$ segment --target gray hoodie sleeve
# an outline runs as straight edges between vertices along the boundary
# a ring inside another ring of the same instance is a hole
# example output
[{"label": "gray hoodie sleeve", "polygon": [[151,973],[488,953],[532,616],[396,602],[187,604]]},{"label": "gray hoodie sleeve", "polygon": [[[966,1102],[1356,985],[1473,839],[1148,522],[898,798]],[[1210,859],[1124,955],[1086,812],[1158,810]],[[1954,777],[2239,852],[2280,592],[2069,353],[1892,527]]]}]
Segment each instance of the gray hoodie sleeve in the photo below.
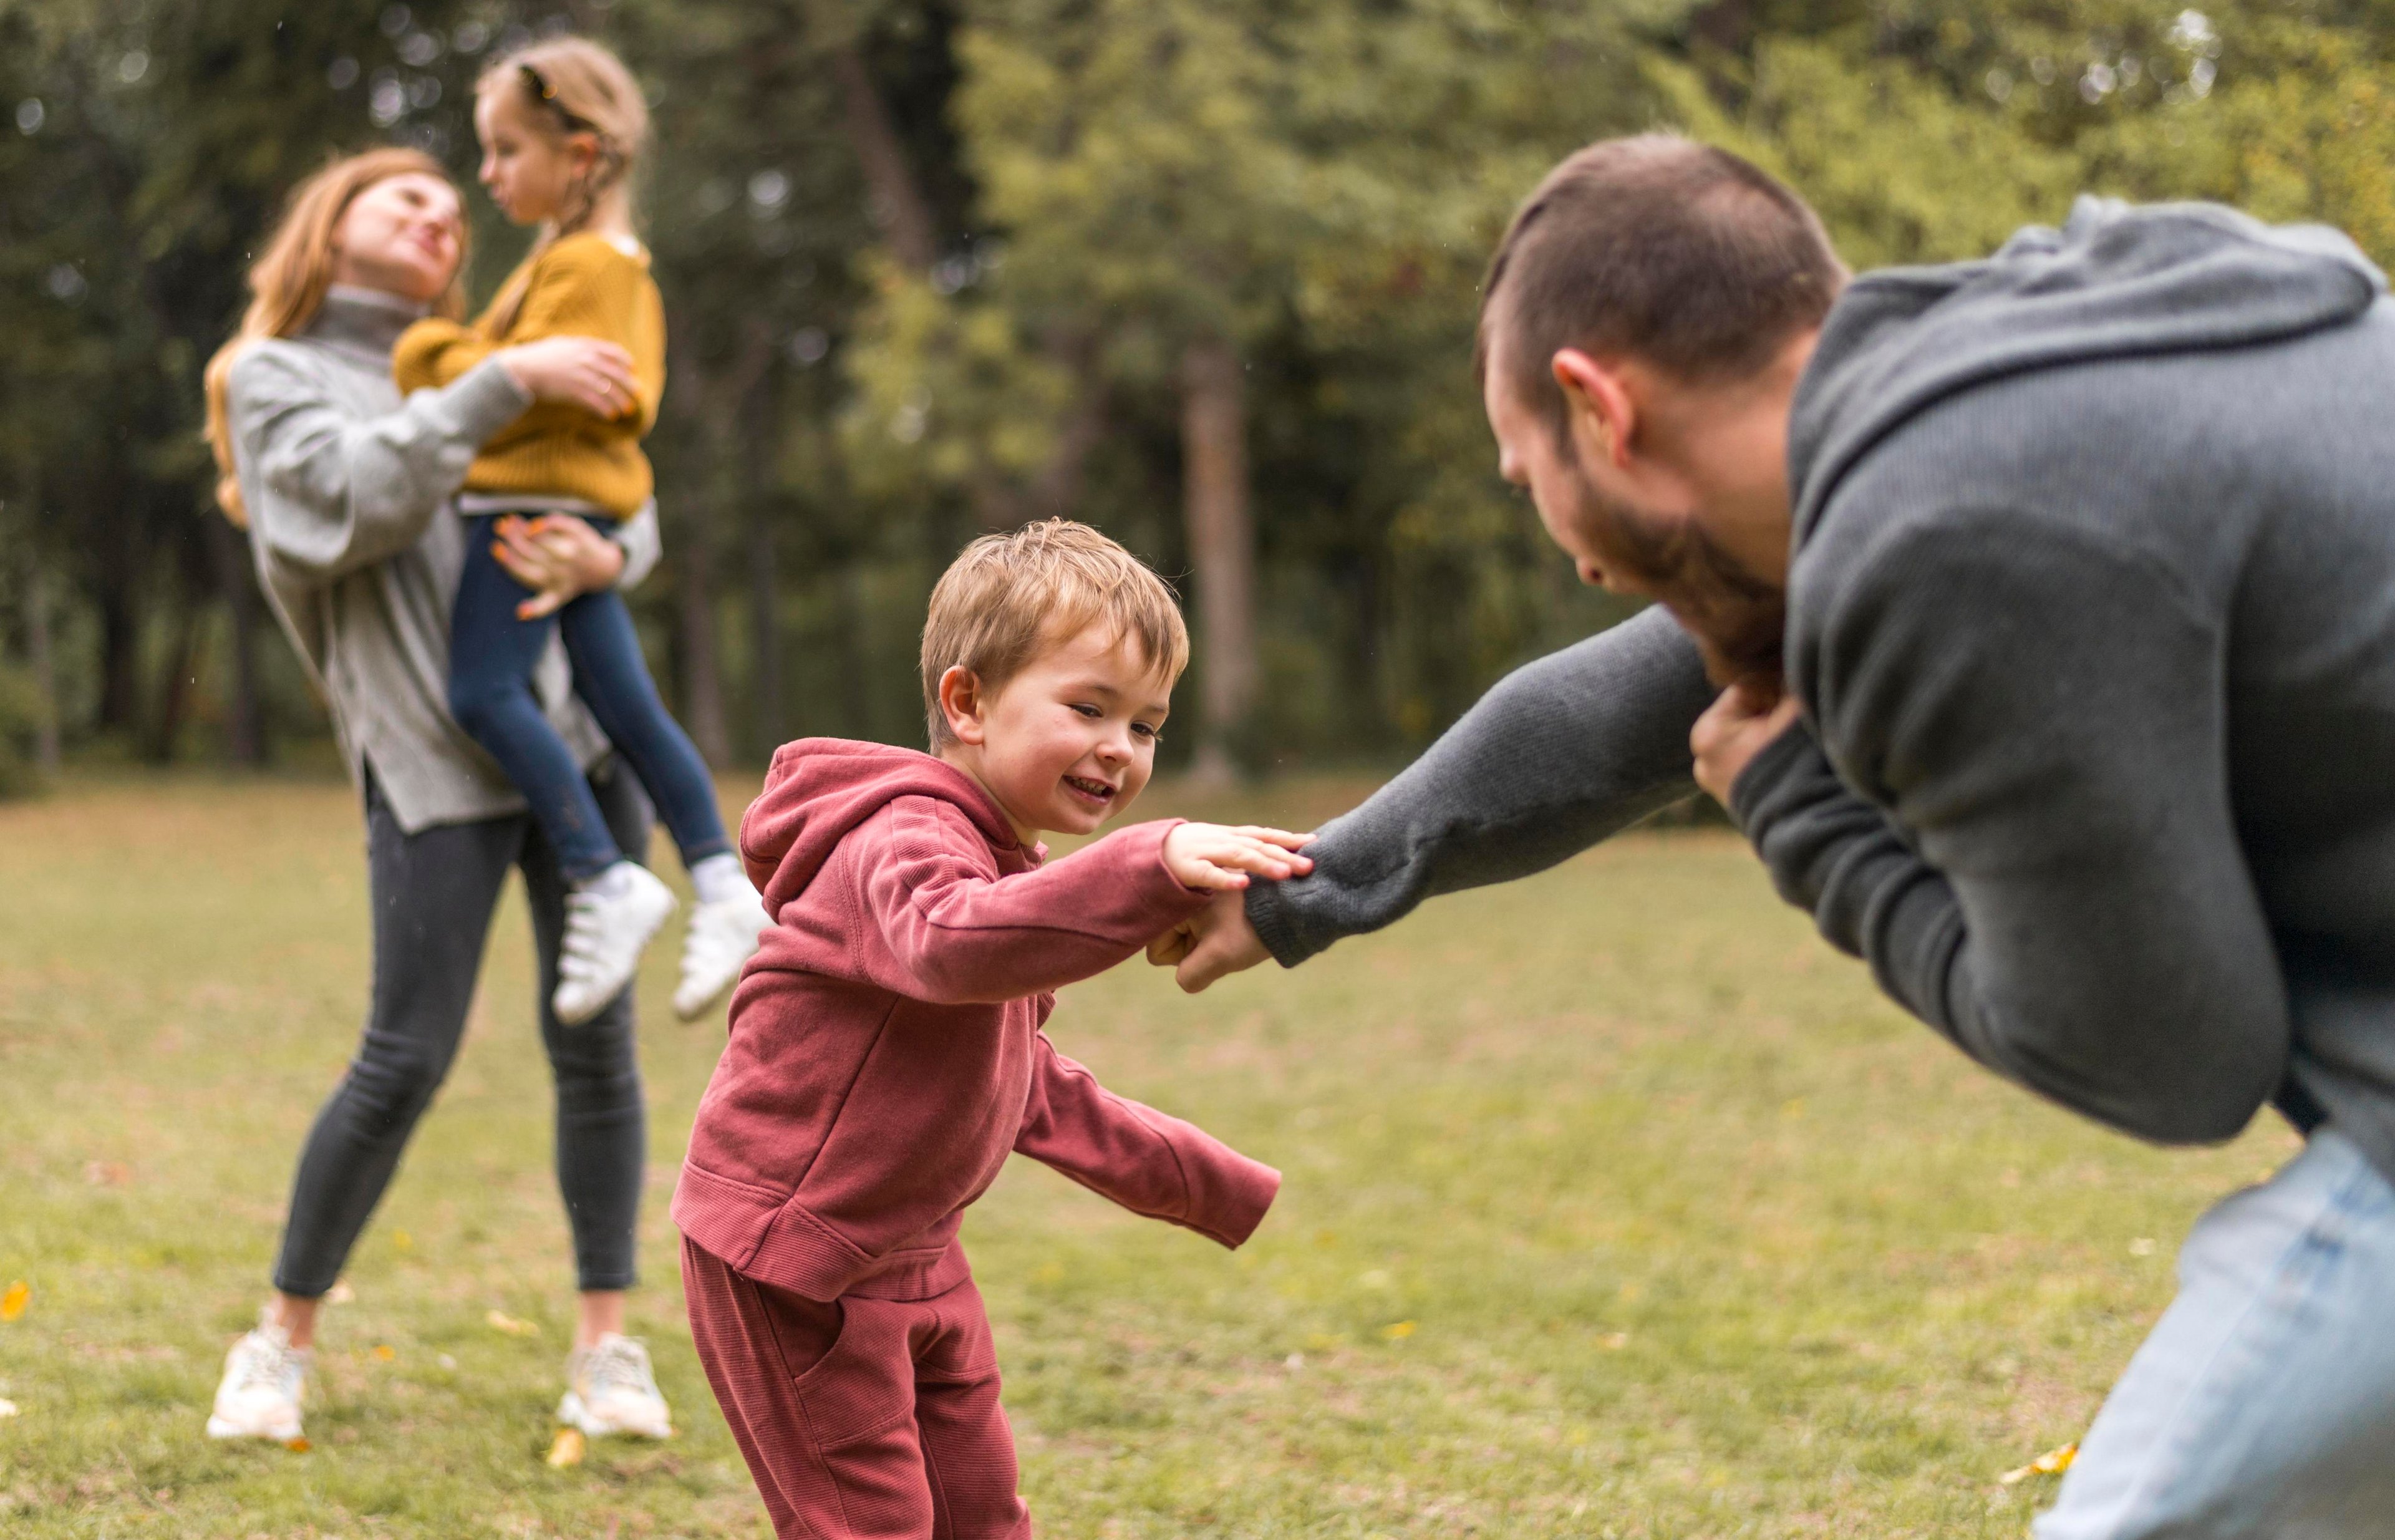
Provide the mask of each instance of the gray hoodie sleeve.
[{"label": "gray hoodie sleeve", "polygon": [[249,512],[253,533],[284,569],[311,582],[326,583],[388,558],[417,542],[428,522],[460,485],[481,444],[523,413],[530,399],[496,361],[484,361],[444,389],[416,392],[394,411],[364,418],[340,406],[303,363],[269,343],[251,347],[235,362],[228,387],[231,425],[250,471],[244,483],[257,494]]},{"label": "gray hoodie sleeve", "polygon": [[626,557],[615,587],[618,592],[628,592],[642,583],[654,570],[662,557],[660,524],[654,501],[650,501],[616,528],[612,537]]},{"label": "gray hoodie sleeve", "polygon": [[1323,826],[1308,851],[1317,866],[1307,878],[1250,885],[1245,909],[1262,942],[1284,966],[1293,966],[1342,937],[1385,927],[1431,896],[1518,878],[1557,864],[1649,813],[1693,791],[1688,731],[1713,697],[1697,647],[1659,607],[1507,675],[1413,763],[1360,806]]},{"label": "gray hoodie sleeve", "polygon": [[2237,839],[2228,785],[2223,622],[2163,563],[2071,522],[2005,509],[1912,518],[1878,539],[1801,560],[1793,670],[1819,732],[1793,729],[1756,756],[1733,788],[1733,810],[1786,898],[1811,912],[1829,941],[1866,960],[1888,994],[1981,1064],[2121,1130],[2161,1142],[2211,1142],[2236,1135],[2281,1080],[2290,1040],[2285,991],[2269,933]]}]

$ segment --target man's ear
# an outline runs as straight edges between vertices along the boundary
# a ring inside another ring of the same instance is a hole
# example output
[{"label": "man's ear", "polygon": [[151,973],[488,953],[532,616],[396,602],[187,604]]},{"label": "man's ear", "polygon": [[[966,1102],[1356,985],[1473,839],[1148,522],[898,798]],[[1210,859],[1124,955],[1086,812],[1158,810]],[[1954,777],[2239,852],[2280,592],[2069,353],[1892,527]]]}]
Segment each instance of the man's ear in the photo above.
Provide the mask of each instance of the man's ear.
[{"label": "man's ear", "polygon": [[958,742],[977,747],[985,741],[986,735],[983,721],[985,701],[979,680],[973,671],[959,665],[950,667],[943,673],[938,689],[939,704],[950,733]]},{"label": "man's ear", "polygon": [[1566,400],[1571,437],[1580,452],[1600,458],[1619,469],[1626,469],[1639,424],[1637,399],[1625,372],[1600,362],[1579,349],[1557,350],[1551,364],[1554,377]]}]

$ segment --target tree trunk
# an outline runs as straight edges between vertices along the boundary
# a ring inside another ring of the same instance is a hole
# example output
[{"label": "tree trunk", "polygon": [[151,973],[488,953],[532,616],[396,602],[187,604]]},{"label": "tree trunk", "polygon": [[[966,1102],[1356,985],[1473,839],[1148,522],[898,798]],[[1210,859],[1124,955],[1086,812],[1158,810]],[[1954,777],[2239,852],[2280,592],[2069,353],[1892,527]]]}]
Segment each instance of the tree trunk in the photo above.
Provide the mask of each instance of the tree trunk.
[{"label": "tree trunk", "polygon": [[1235,779],[1239,772],[1238,753],[1259,678],[1254,617],[1254,543],[1244,437],[1244,385],[1241,361],[1229,343],[1207,338],[1188,345],[1182,361],[1182,431],[1187,538],[1198,594],[1197,639],[1201,669],[1201,719],[1193,777],[1217,783]]},{"label": "tree trunk", "polygon": [[56,681],[48,577],[37,551],[29,546],[25,572],[26,591],[25,600],[27,645],[32,673],[42,701],[42,716],[36,727],[35,752],[36,764],[45,775],[54,775],[61,765],[60,710]]},{"label": "tree trunk", "polygon": [[99,596],[100,646],[100,686],[97,723],[100,731],[116,734],[129,743],[137,732],[139,713],[139,650],[140,630],[129,582],[111,579]]},{"label": "tree trunk", "polygon": [[[938,255],[938,232],[929,201],[922,192],[854,31],[827,0],[813,0],[808,12],[841,97],[843,127],[867,185],[870,216],[898,264],[918,279],[929,273]],[[977,523],[986,530],[1009,529],[1022,520],[1021,505],[993,469],[977,464],[967,479],[966,495]]]},{"label": "tree trunk", "polygon": [[185,592],[173,640],[162,670],[157,709],[144,750],[144,757],[161,765],[172,763],[194,689],[199,637],[204,612],[194,594]]},{"label": "tree trunk", "polygon": [[247,534],[224,520],[209,516],[207,537],[218,589],[228,611],[233,693],[228,729],[228,755],[236,763],[252,768],[265,764],[269,748],[265,732],[256,661],[258,596]]},{"label": "tree trunk", "polygon": [[1059,430],[1050,456],[1033,477],[1028,491],[1028,516],[1075,518],[1083,492],[1087,459],[1105,437],[1107,422],[1107,394],[1089,339],[1052,341],[1047,352],[1070,368],[1077,381],[1076,396]]},{"label": "tree trunk", "polygon": [[867,186],[870,214],[897,260],[915,274],[928,272],[936,256],[936,231],[927,201],[921,194],[896,132],[855,35],[823,0],[814,0],[809,17],[822,33],[823,46],[841,98],[844,128]]},{"label": "tree trunk", "polygon": [[724,768],[732,760],[722,694],[711,590],[711,552],[703,519],[680,518],[672,557],[676,599],[676,648],[680,669],[678,690],[681,721],[703,758],[713,767]]},{"label": "tree trunk", "polygon": [[780,639],[775,551],[771,511],[764,499],[751,495],[746,511],[747,546],[754,660],[754,727],[763,757],[769,757],[785,739],[784,704],[786,697]]}]

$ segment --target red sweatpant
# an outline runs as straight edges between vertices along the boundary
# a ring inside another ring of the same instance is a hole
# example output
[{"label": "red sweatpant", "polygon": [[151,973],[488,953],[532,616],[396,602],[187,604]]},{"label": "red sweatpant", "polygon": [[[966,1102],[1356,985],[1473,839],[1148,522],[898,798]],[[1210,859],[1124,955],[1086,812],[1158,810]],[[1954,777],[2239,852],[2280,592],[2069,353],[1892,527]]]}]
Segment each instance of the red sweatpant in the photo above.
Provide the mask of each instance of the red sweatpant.
[{"label": "red sweatpant", "polygon": [[782,1540],[1025,1540],[1033,1533],[1028,1511],[1018,1494],[1015,1448],[999,1400],[999,1377],[984,1303],[971,1279],[927,1301],[892,1301],[849,1295],[829,1306],[751,1280],[685,1239],[681,1254],[687,1307],[698,1356]]}]

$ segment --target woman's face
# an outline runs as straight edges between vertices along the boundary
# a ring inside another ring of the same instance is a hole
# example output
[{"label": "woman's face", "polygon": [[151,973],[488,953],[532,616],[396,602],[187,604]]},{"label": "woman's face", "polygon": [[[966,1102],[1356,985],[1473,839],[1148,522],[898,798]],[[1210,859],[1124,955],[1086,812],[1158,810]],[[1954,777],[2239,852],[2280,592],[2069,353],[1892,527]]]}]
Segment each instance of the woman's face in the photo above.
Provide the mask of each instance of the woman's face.
[{"label": "woman's face", "polygon": [[351,200],[333,232],[333,282],[383,291],[419,304],[430,304],[443,293],[456,273],[461,250],[462,215],[458,195],[444,179],[425,173],[405,171],[371,183]]},{"label": "woman's face", "polygon": [[596,142],[589,134],[560,134],[524,101],[521,88],[508,82],[479,92],[474,113],[477,135],[483,151],[477,176],[507,219],[518,225],[537,224],[559,214],[577,177],[588,171]]}]

